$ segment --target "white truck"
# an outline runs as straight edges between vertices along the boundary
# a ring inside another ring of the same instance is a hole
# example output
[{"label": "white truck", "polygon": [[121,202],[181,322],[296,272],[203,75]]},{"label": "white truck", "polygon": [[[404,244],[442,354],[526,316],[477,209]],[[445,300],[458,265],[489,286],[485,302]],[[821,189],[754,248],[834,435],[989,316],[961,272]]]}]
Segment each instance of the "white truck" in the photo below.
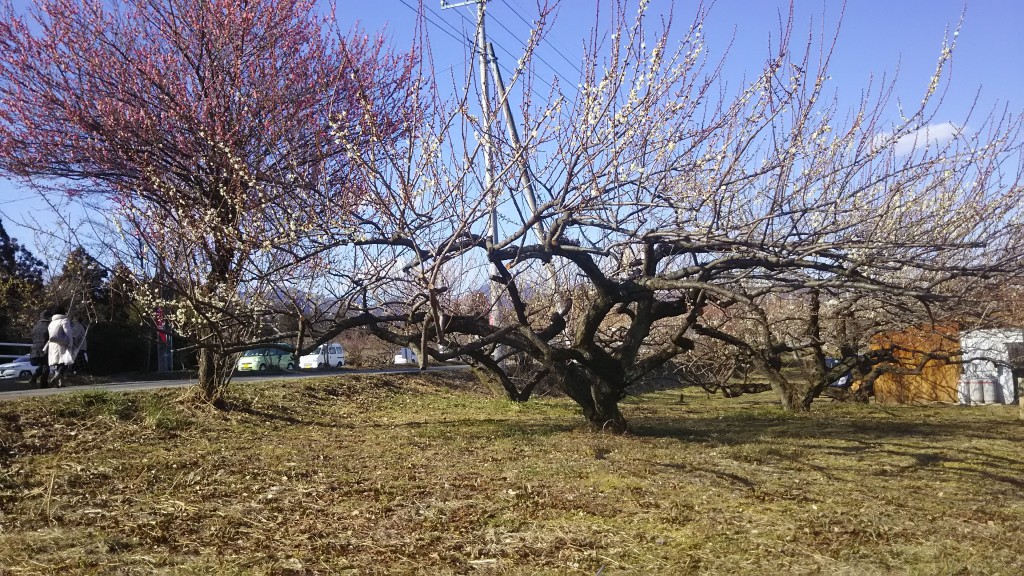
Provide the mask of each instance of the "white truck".
[{"label": "white truck", "polygon": [[299,369],[313,369],[329,367],[334,367],[341,368],[345,363],[345,351],[341,344],[332,342],[321,345],[311,354],[301,356],[299,360]]}]

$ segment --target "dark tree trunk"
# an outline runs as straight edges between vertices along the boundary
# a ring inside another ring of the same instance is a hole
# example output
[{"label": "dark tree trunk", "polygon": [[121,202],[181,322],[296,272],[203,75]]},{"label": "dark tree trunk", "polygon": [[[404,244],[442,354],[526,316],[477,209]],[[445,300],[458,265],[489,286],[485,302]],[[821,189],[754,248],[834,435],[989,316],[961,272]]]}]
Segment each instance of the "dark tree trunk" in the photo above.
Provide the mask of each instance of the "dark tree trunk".
[{"label": "dark tree trunk", "polygon": [[306,326],[305,319],[301,312],[302,311],[297,311],[298,321],[295,352],[297,356],[302,354],[305,337]]},{"label": "dark tree trunk", "polygon": [[789,412],[808,412],[815,397],[813,390],[806,390],[803,386],[794,386],[791,381],[788,387],[776,390],[780,397],[783,408]]},{"label": "dark tree trunk", "polygon": [[783,409],[789,412],[808,412],[816,395],[816,387],[800,380],[791,380],[784,377],[778,370],[773,370],[762,364],[764,371],[767,375],[771,386],[780,399]]},{"label": "dark tree trunk", "polygon": [[768,376],[771,382],[771,386],[777,395],[782,404],[782,409],[788,412],[809,412],[811,409],[811,404],[816,396],[815,391],[815,386],[809,386],[802,382]]},{"label": "dark tree trunk", "polygon": [[526,402],[529,398],[532,391],[532,387],[525,391],[520,391],[504,369],[488,354],[481,352],[468,354],[484,369],[478,373],[478,377],[484,377],[495,380],[501,385],[508,399],[514,402]]},{"label": "dark tree trunk", "polygon": [[219,409],[223,409],[227,407],[225,396],[230,368],[225,357],[211,350],[203,348],[199,352],[199,371],[198,376],[201,399]]},{"label": "dark tree trunk", "polygon": [[616,387],[613,382],[608,379],[595,377],[580,370],[567,369],[560,379],[560,388],[582,408],[584,416],[594,430],[621,434],[628,431],[628,424],[619,409],[618,403],[622,396],[621,389]]}]

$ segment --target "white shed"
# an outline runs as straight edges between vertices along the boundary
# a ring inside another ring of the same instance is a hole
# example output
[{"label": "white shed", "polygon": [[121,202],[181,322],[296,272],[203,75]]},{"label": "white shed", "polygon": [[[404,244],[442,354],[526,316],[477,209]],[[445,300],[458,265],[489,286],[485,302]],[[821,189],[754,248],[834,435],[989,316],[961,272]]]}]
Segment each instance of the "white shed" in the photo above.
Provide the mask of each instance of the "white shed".
[{"label": "white shed", "polygon": [[418,363],[417,355],[413,349],[406,347],[402,347],[394,357],[394,364],[399,365],[410,365]]},{"label": "white shed", "polygon": [[1021,363],[1024,352],[1024,329],[993,329],[966,331],[960,334],[961,355],[963,368],[958,386],[958,399],[961,404],[973,404],[996,403],[1013,404],[1016,400],[1016,389],[1013,368],[1022,368]]}]

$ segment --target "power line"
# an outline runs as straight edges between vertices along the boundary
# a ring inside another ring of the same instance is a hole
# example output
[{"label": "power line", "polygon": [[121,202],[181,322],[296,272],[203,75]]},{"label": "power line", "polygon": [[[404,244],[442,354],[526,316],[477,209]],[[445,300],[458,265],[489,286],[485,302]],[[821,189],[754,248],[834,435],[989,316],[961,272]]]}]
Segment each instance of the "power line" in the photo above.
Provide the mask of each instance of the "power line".
[{"label": "power line", "polygon": [[[567,49],[563,46],[560,47],[556,46],[545,36],[540,40],[547,43],[578,73],[582,76],[582,69],[566,55]],[[506,0],[501,0],[504,5],[510,10],[527,26],[532,29],[535,25],[528,21],[519,13],[517,9]],[[505,26],[499,21],[499,25]]]},{"label": "power line", "polygon": [[[459,29],[450,23],[434,9],[425,3],[421,4],[428,12],[421,12],[407,0],[401,0],[402,4],[419,16],[421,13],[425,21],[458,43],[475,50],[475,41],[471,41],[464,36],[465,31]],[[564,86],[569,86],[575,93],[576,89],[575,84],[566,82],[559,74],[558,70],[537,53],[533,54],[554,73],[555,77],[561,79]],[[513,61],[518,63],[518,57],[500,43],[492,41],[492,43]],[[553,84],[541,75],[532,76],[547,86],[549,90],[554,90]],[[465,14],[456,9],[455,11],[467,26],[475,27],[475,24],[469,21]],[[506,66],[497,61],[498,66],[511,76],[515,73],[515,68]],[[515,39],[515,35],[509,28],[499,21],[497,21],[502,28]],[[537,93],[536,88],[531,86],[529,90],[542,99],[544,95]],[[528,25],[532,27],[523,17],[513,10],[517,17]],[[473,70],[471,65],[468,70]]]},{"label": "power line", "polygon": [[[428,5],[422,4],[433,17],[425,13],[423,15],[425,20],[439,30],[457,42],[475,50],[475,42],[469,40],[463,36],[464,32],[448,22],[445,18]],[[406,0],[400,0],[404,5],[415,13],[419,14],[419,11]],[[516,57],[505,48],[499,45],[504,52],[514,59]],[[474,25],[466,19],[465,15],[459,13],[459,16],[468,24],[472,26]],[[503,67],[507,73],[512,73],[507,67]],[[542,78],[541,79],[550,87],[552,85]]]},{"label": "power line", "polygon": [[[451,24],[440,14],[427,4],[424,2],[423,6],[440,21],[450,28],[452,30],[458,34],[464,34],[464,30],[459,30]],[[469,41],[464,39],[467,45],[473,45]]]},{"label": "power line", "polygon": [[[428,23],[432,24],[438,29],[453,39],[457,42],[466,44],[468,46],[473,46],[466,39],[450,32],[444,27],[440,25],[427,15],[423,14]],[[418,15],[419,11],[405,0],[400,0],[404,5]],[[452,25],[451,29],[459,32]],[[443,19],[441,21],[446,24]],[[429,11],[431,8],[427,7]]]},{"label": "power line", "polygon": [[[562,78],[557,69],[545,60],[539,53],[535,53],[535,57],[551,69],[554,75],[561,80],[563,85],[567,85],[575,90],[575,85],[572,83],[568,83]],[[503,46],[500,42],[492,40],[491,43],[495,45],[514,61],[518,62],[518,56]],[[514,40],[517,36],[506,26],[499,20],[493,20],[511,36]],[[534,76],[538,79],[550,89],[554,89],[553,84],[545,78],[541,76]],[[456,11],[463,20],[468,24],[472,24],[462,12]],[[511,75],[514,73],[514,70],[502,65],[503,70]],[[525,44],[523,48],[525,51]],[[532,27],[528,22],[528,25]]]},{"label": "power line", "polygon": [[[564,79],[561,78],[561,76],[556,69],[539,54],[540,53],[535,52],[534,56],[551,69],[555,76],[563,80],[563,83],[565,83]],[[515,34],[506,26],[499,20],[496,20],[499,26],[515,38]],[[544,82],[551,86],[551,83]],[[526,47],[524,44],[524,51]],[[502,47],[503,51],[505,49]]]}]

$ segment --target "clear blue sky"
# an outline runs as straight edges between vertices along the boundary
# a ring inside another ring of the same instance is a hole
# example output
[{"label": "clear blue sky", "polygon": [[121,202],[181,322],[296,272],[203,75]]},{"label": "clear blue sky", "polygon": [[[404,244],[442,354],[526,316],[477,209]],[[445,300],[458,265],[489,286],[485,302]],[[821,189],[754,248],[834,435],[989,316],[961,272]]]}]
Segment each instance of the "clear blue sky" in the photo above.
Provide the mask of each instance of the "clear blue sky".
[{"label": "clear blue sky", "polygon": [[[953,86],[938,121],[960,121],[980,89],[979,103],[983,111],[1004,102],[1014,114],[1024,110],[1024,37],[1024,3],[1017,0],[915,0],[849,0],[830,70],[842,103],[853,106],[871,76],[899,72],[899,96],[912,103],[919,100],[934,69],[945,29],[955,27],[963,12],[964,18],[952,67]],[[705,27],[709,53],[718,57],[729,47],[727,74],[735,78],[758,71],[765,57],[768,34],[777,32],[780,12],[785,17],[789,0],[717,0]],[[542,46],[540,74],[561,75],[569,85],[574,85],[578,75],[569,62],[579,63],[582,41],[595,21],[594,0],[561,0],[549,40]],[[338,14],[343,21],[360,22],[370,31],[386,27],[396,47],[408,46],[417,0],[338,0]],[[440,9],[440,0],[425,0],[437,69],[460,71],[465,64],[466,50],[454,37],[472,33],[473,8]],[[490,0],[488,32],[501,60],[508,62],[529,33],[526,21],[535,15],[536,0]],[[31,248],[36,247],[32,233],[18,225],[35,218],[44,223],[52,220],[45,202],[8,181],[0,180],[0,216],[9,232]],[[824,21],[827,30],[834,29],[843,3],[830,0],[795,0],[797,30],[807,30],[813,18],[816,29]],[[692,19],[697,2],[678,1],[674,7],[676,27],[683,31]],[[672,4],[665,0],[651,0],[651,13],[667,12]],[[604,16],[608,14],[608,0],[600,0]],[[85,214],[71,213],[72,221],[81,221]],[[15,0],[15,5],[28,5],[28,0]]]}]

